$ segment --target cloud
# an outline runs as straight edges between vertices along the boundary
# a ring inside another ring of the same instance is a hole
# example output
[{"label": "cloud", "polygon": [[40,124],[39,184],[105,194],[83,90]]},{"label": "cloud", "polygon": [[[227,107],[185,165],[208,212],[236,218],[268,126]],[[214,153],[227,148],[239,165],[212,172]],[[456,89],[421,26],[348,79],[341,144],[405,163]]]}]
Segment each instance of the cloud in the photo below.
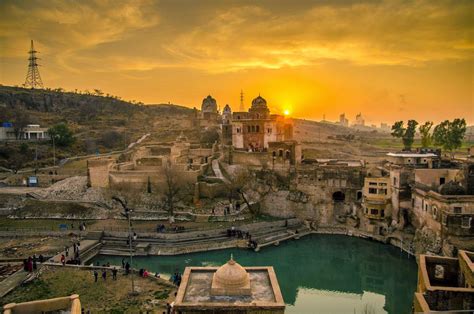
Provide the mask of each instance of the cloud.
[{"label": "cloud", "polygon": [[168,47],[170,54],[178,55],[182,62],[194,67],[211,71],[222,72],[251,68],[279,68],[289,66],[301,66],[318,64],[327,59],[345,61],[358,65],[400,65],[419,66],[431,61],[472,59],[473,50],[473,37],[472,2],[456,2],[456,6],[450,3],[423,1],[406,2],[398,1],[387,1],[350,4],[344,6],[317,5],[305,11],[291,14],[272,14],[269,8],[257,6],[246,6],[222,9],[204,23],[177,37]]},{"label": "cloud", "polygon": [[190,68],[212,73],[219,73],[262,68],[273,69],[319,65],[329,60],[347,62],[358,66],[379,65],[421,66],[433,61],[458,60],[472,60],[474,50],[473,35],[474,23],[472,17],[474,6],[473,1],[401,1],[325,3],[310,3],[296,6],[289,2],[261,2],[257,5],[246,5],[235,2],[221,3],[212,1],[190,2],[185,6],[180,2],[141,0],[131,2],[119,1],[3,1],[0,5],[0,42],[3,58],[24,58],[29,39],[35,39],[42,54],[58,65],[60,69],[76,72],[91,71],[129,71],[144,72],[165,67]]},{"label": "cloud", "polygon": [[80,71],[73,62],[75,58],[79,58],[82,51],[107,43],[123,40],[135,31],[151,27],[159,23],[159,15],[153,9],[153,2],[148,0],[139,0],[131,2],[119,1],[66,1],[54,0],[52,1],[35,1],[15,2],[7,1],[0,3],[0,36],[4,50],[2,54],[2,58],[25,58],[25,52],[30,39],[34,39],[39,47],[40,52],[44,55],[49,55],[50,60],[54,58],[59,66],[72,71]]}]

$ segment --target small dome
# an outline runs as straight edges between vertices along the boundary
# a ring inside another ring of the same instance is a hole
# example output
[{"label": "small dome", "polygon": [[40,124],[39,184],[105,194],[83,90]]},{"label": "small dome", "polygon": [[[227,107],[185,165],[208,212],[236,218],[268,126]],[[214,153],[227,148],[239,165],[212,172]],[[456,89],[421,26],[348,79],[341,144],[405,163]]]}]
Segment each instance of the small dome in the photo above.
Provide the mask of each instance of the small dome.
[{"label": "small dome", "polygon": [[228,262],[217,269],[213,276],[212,284],[211,289],[211,293],[215,295],[248,295],[250,292],[250,279],[249,275],[246,270],[231,257],[231,258]]},{"label": "small dome", "polygon": [[225,287],[229,287],[236,288],[243,286],[247,283],[248,279],[248,274],[246,270],[242,266],[236,262],[231,258],[229,261],[218,269],[215,274],[215,278],[216,282]]},{"label": "small dome", "polygon": [[267,109],[267,103],[265,99],[259,95],[259,96],[255,98],[252,102],[252,104],[251,108],[254,109]]},{"label": "small dome", "polygon": [[210,95],[207,96],[207,97],[203,99],[201,109],[202,112],[217,112],[217,103],[215,99]]},{"label": "small dome", "polygon": [[223,110],[224,115],[225,114],[229,114],[232,113],[231,107],[227,104],[226,105]]}]

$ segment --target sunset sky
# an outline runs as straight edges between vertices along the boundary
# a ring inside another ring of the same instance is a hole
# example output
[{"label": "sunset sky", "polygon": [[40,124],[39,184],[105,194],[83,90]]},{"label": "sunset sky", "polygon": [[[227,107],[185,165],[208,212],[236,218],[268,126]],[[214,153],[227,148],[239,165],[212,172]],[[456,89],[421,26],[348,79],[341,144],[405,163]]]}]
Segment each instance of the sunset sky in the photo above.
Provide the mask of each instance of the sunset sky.
[{"label": "sunset sky", "polygon": [[234,110],[239,108],[239,91],[243,88],[246,108],[260,92],[274,112],[290,111],[293,116],[319,120],[325,115],[328,120],[336,120],[344,111],[351,122],[360,111],[369,123],[390,122],[395,120],[414,118],[420,121],[465,117],[470,124],[474,124],[474,1],[277,1],[202,1],[153,1],[145,0],[129,1],[15,1],[1,0],[0,5],[0,83],[6,85],[23,85],[27,69],[27,54],[31,38],[40,54],[41,74],[45,87],[86,90],[100,89],[107,93],[146,103],[173,103],[197,108],[208,93],[215,97],[221,109],[227,102]]}]

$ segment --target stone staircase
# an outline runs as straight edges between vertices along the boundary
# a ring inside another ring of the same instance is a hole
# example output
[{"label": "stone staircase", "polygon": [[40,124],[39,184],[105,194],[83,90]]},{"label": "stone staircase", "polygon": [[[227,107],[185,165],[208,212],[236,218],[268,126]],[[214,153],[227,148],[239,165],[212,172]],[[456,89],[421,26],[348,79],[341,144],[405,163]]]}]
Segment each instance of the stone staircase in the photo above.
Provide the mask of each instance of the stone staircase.
[{"label": "stone staircase", "polygon": [[[165,234],[155,233],[139,234],[137,240],[133,241],[132,248],[132,253],[137,256],[158,255],[173,255],[235,247],[247,247],[247,240],[227,236],[227,229],[216,229],[212,230],[188,232],[176,234]],[[290,219],[267,222],[262,222],[236,227],[243,232],[249,232],[253,240],[257,241],[259,250],[262,247],[273,244],[278,244],[284,240],[297,238],[310,232],[299,219]],[[100,249],[100,254],[125,256],[130,254],[126,233],[112,233],[104,232],[101,240],[103,245]]]}]

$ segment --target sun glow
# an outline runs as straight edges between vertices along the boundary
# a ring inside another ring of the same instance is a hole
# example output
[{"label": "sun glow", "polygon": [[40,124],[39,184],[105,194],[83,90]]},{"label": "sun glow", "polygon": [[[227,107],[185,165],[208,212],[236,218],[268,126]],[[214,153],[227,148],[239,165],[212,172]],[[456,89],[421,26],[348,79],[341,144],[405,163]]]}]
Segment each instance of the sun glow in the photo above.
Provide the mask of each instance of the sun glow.
[{"label": "sun glow", "polygon": [[291,115],[290,114],[290,110],[289,109],[285,109],[284,111],[284,115],[287,116]]}]

